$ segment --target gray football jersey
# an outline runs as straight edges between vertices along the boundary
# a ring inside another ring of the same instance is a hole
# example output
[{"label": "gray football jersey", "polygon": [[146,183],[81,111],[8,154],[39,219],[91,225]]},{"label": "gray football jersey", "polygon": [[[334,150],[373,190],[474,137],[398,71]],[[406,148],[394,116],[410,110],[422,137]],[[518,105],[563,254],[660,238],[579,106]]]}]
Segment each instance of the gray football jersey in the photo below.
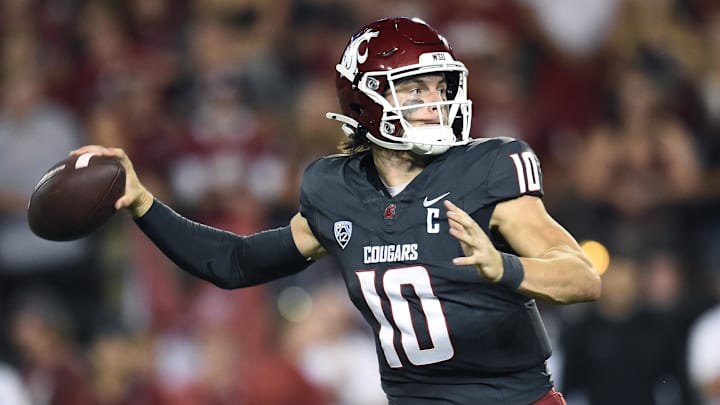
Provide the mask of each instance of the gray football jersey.
[{"label": "gray football jersey", "polygon": [[[391,197],[379,179],[370,153],[331,156],[315,161],[305,171],[301,189],[301,211],[316,237],[334,259],[344,278],[350,297],[374,331],[383,383],[389,394],[404,395],[412,384],[482,384],[507,376],[526,388],[535,399],[547,392],[548,376],[517,380],[517,376],[529,369],[541,370],[551,351],[548,340],[534,301],[505,287],[484,280],[474,267],[453,265],[452,259],[463,255],[459,242],[450,234],[443,200],[448,199],[470,214],[489,235],[489,220],[497,203],[523,195],[542,196],[542,175],[537,157],[524,142],[508,138],[488,138],[453,148],[436,158],[398,195]],[[498,249],[509,251],[501,237],[490,234]]]}]

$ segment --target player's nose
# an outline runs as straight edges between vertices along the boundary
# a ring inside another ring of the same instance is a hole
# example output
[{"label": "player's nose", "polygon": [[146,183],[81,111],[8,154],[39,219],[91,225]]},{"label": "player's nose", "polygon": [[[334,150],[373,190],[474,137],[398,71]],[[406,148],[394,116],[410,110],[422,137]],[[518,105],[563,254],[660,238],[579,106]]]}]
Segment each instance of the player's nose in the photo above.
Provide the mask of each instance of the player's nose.
[{"label": "player's nose", "polygon": [[[434,90],[436,91],[429,91],[427,96],[425,100],[425,102],[430,103],[435,103],[444,101],[443,93],[438,90]],[[437,108],[437,105],[434,105],[435,108]]]},{"label": "player's nose", "polygon": [[445,101],[442,92],[438,91],[430,91],[426,97],[423,101],[427,104],[429,104],[425,110],[428,114],[432,114],[437,119],[438,112],[442,108],[439,103]]},{"label": "player's nose", "polygon": [[446,118],[446,111],[439,103],[445,101],[444,97],[440,91],[435,91],[430,93],[424,101],[427,105],[427,108],[422,109],[424,113],[423,115],[429,120],[435,121]]}]

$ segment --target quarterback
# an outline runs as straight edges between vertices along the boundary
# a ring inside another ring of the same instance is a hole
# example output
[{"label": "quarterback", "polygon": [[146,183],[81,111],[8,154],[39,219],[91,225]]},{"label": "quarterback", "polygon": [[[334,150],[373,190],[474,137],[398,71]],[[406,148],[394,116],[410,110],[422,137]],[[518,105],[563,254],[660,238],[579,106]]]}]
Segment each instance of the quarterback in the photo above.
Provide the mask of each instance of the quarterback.
[{"label": "quarterback", "polygon": [[467,97],[467,70],[438,31],[417,18],[391,18],[371,22],[351,38],[335,71],[340,113],[328,113],[327,118],[338,120],[345,135],[340,154],[321,158],[308,166],[302,178],[299,211],[287,226],[250,235],[238,235],[188,220],[155,198],[140,182],[123,150],[90,144],[71,153],[92,152],[122,157],[127,173],[125,194],[115,205],[128,210],[139,227],[169,258],[186,271],[225,289],[240,288],[267,282],[305,269],[313,261],[329,254],[337,264],[352,301],[374,332],[383,388],[391,404],[566,404],[561,394],[555,390],[545,363],[552,351],[535,300],[561,304],[597,300],[601,290],[600,277],[573,237],[547,213],[543,203],[542,173],[538,159],[526,142],[508,138],[470,139],[471,102]]}]

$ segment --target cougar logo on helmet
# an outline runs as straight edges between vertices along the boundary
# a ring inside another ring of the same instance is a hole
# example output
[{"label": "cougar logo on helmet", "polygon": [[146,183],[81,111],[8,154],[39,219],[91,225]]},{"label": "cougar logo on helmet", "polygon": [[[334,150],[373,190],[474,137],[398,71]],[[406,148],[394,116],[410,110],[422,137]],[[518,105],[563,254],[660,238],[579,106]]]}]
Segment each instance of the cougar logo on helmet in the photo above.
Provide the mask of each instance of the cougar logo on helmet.
[{"label": "cougar logo on helmet", "polygon": [[[379,36],[379,32],[375,31],[366,31],[366,32],[358,36],[348,45],[342,58],[341,63],[348,73],[352,74],[354,76],[358,71],[358,64],[362,64],[366,62],[368,57],[368,51],[367,46],[361,54],[360,47],[363,43],[369,42],[371,39]],[[350,81],[355,77],[349,77]]]}]

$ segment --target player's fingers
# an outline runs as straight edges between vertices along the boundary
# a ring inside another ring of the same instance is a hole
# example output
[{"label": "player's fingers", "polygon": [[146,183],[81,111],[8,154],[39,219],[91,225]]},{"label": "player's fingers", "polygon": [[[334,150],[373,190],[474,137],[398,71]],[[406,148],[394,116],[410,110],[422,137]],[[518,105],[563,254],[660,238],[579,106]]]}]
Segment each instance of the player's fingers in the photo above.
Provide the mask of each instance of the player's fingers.
[{"label": "player's fingers", "polygon": [[466,228],[468,228],[467,223],[462,217],[459,213],[452,211],[448,211],[447,214],[448,222],[451,227]]},{"label": "player's fingers", "polygon": [[136,184],[129,184],[131,185],[126,184],[125,193],[116,201],[115,206],[116,209],[127,208],[129,207],[137,201],[142,192],[140,187]]},{"label": "player's fingers", "polygon": [[454,264],[458,266],[472,266],[476,264],[476,259],[475,261],[474,257],[470,256],[471,257],[457,257],[452,259],[453,264]]},{"label": "player's fingers", "polygon": [[[127,174],[134,173],[134,169],[133,165],[131,161],[123,149],[117,148],[111,148],[113,155],[121,159],[121,162],[125,169]],[[131,178],[131,176],[127,176],[128,182]]]},{"label": "player's fingers", "polygon": [[449,212],[452,212],[458,214],[465,212],[453,203],[449,200],[445,200],[444,199],[443,204]]},{"label": "player's fingers", "polygon": [[469,228],[476,224],[474,220],[464,211],[448,200],[445,200],[444,203],[448,210],[447,214],[449,219],[451,219],[459,223],[465,227]]},{"label": "player's fingers", "polygon": [[488,239],[484,232],[472,217],[464,211],[449,201],[445,199],[444,204],[448,209],[447,216],[451,229],[457,225],[462,227],[471,236],[483,240]]},{"label": "player's fingers", "polygon": [[454,219],[452,215],[448,215],[448,225],[449,225],[451,229],[456,229],[461,230],[466,228],[461,224],[461,223]]},{"label": "player's fingers", "polygon": [[114,206],[116,210],[119,210],[128,207],[129,203],[129,198],[127,198],[124,196],[123,196],[116,201]]},{"label": "player's fingers", "polygon": [[110,147],[112,148],[107,148],[113,155],[118,157],[122,159],[127,158],[127,155],[123,149],[115,147]]},{"label": "player's fingers", "polygon": [[69,153],[72,156],[76,156],[88,153],[92,153],[97,155],[110,156],[114,156],[124,160],[127,156],[123,149],[119,148],[110,147],[106,147],[101,145],[86,145],[74,150]]},{"label": "player's fingers", "polygon": [[457,229],[459,228],[450,227],[449,233],[459,241],[466,244],[470,247],[475,248],[476,246],[476,240],[467,232],[463,228]]},{"label": "player's fingers", "polygon": [[87,153],[92,153],[100,155],[113,155],[113,153],[107,148],[101,145],[86,145],[74,150],[69,153],[72,156],[76,156],[81,155]]}]

